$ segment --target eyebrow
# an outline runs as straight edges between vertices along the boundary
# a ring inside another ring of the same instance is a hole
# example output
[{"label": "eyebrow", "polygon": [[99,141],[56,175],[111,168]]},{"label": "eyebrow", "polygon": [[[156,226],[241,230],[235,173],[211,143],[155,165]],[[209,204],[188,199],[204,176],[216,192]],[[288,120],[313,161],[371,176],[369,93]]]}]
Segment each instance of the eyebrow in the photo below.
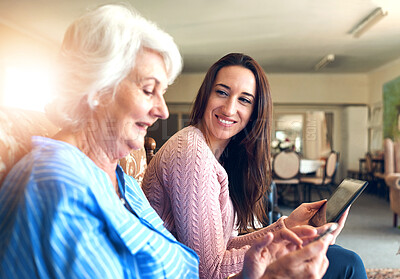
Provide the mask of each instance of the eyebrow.
[{"label": "eyebrow", "polygon": [[160,84],[160,82],[157,78],[153,77],[146,77],[148,78],[143,78],[142,81],[154,80],[156,84]]},{"label": "eyebrow", "polygon": [[[243,94],[247,96],[252,97],[254,100],[255,96],[253,94],[246,92],[241,92],[241,94]],[[220,86],[230,90],[231,88],[228,86],[224,84],[220,83],[218,84],[216,84],[216,86]]]},{"label": "eyebrow", "polygon": [[[154,80],[154,81],[156,85],[157,86],[161,84],[161,82],[155,77],[146,77],[148,78],[143,78],[143,81]],[[168,89],[168,85],[167,84],[166,88],[162,89],[162,93],[164,94],[166,93]]]}]

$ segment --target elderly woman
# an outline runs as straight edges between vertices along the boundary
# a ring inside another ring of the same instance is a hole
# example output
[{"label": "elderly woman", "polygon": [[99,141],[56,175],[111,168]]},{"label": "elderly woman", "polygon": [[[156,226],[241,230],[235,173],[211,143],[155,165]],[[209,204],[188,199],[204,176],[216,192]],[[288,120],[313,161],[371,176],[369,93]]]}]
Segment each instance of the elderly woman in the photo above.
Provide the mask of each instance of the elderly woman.
[{"label": "elderly woman", "polygon": [[[60,75],[58,93],[50,115],[62,128],[53,138],[34,137],[32,141],[33,149],[10,172],[0,190],[0,278],[198,278],[198,257],[192,250],[181,244],[164,228],[162,221],[151,207],[135,180],[124,173],[117,161],[132,150],[142,148],[147,128],[159,118],[168,118],[168,112],[163,95],[180,71],[182,66],[180,53],[171,37],[137,14],[124,7],[116,5],[106,5],[89,12],[74,22],[66,32],[60,55]],[[236,277],[257,278],[268,278],[283,271],[287,274],[322,274],[326,269],[328,264],[325,253],[331,237],[314,242],[301,249],[297,249],[308,239],[316,234],[315,230],[304,228],[295,234],[288,230],[268,235],[253,246],[246,255],[243,270]]]},{"label": "elderly woman", "polygon": [[62,129],[52,139],[35,137],[32,141],[33,150],[14,167],[2,186],[0,194],[0,278],[7,278],[100,278],[147,277],[164,277],[177,278],[198,276],[198,259],[194,252],[176,241],[163,226],[162,221],[149,205],[137,183],[117,165],[119,159],[127,155],[133,149],[142,148],[147,128],[159,118],[168,118],[168,112],[163,96],[168,86],[180,72],[182,66],[180,53],[172,38],[154,25],[128,9],[121,6],[106,5],[86,14],[74,22],[66,32],[60,54],[60,68],[56,101],[52,106],[51,116]]}]

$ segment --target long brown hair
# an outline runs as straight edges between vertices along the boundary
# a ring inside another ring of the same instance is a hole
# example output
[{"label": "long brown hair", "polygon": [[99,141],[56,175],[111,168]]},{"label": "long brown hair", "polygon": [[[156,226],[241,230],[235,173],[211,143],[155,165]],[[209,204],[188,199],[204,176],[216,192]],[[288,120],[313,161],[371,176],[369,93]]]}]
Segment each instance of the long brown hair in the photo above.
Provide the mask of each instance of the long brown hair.
[{"label": "long brown hair", "polygon": [[190,124],[195,125],[201,122],[217,75],[220,69],[229,66],[241,66],[250,70],[254,75],[256,82],[256,102],[249,122],[245,128],[231,139],[220,158],[221,163],[227,171],[229,180],[229,190],[232,201],[237,214],[239,229],[247,231],[248,225],[255,229],[255,222],[254,215],[260,221],[265,223],[266,218],[266,203],[264,199],[265,193],[270,185],[271,177],[271,159],[270,150],[271,132],[272,102],[268,80],[261,66],[252,58],[246,55],[239,53],[231,53],[226,55],[210,67],[204,79],[196,97],[190,117],[191,121]]}]

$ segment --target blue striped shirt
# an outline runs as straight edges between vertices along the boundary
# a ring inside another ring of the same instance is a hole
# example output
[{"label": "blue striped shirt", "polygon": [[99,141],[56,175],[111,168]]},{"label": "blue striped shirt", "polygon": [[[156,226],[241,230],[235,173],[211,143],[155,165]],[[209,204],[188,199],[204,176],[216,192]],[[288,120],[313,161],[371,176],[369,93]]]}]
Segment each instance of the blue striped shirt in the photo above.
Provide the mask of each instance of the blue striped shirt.
[{"label": "blue striped shirt", "polygon": [[75,147],[66,143],[40,137],[33,137],[33,150],[14,166],[0,189],[0,278],[198,278],[198,257],[192,250],[181,244],[164,228],[163,222],[149,204],[138,184],[133,178],[123,173],[119,165],[116,171],[123,188],[125,199],[133,212],[128,211],[116,194],[108,175],[94,164],[88,157]]}]

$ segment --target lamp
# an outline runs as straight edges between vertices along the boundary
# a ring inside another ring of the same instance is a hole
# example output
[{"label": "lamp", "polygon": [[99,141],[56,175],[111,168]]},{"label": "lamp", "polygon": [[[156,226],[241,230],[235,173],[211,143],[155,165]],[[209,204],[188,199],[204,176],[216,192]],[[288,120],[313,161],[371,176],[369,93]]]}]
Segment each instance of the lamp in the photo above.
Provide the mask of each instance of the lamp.
[{"label": "lamp", "polygon": [[371,27],[388,14],[388,12],[383,10],[381,7],[377,7],[379,8],[374,9],[371,13],[358,23],[349,33],[353,35],[356,38],[360,37],[363,33],[370,29]]},{"label": "lamp", "polygon": [[333,54],[328,54],[319,61],[314,67],[315,71],[317,71],[325,67],[329,64],[335,60],[335,55]]}]

